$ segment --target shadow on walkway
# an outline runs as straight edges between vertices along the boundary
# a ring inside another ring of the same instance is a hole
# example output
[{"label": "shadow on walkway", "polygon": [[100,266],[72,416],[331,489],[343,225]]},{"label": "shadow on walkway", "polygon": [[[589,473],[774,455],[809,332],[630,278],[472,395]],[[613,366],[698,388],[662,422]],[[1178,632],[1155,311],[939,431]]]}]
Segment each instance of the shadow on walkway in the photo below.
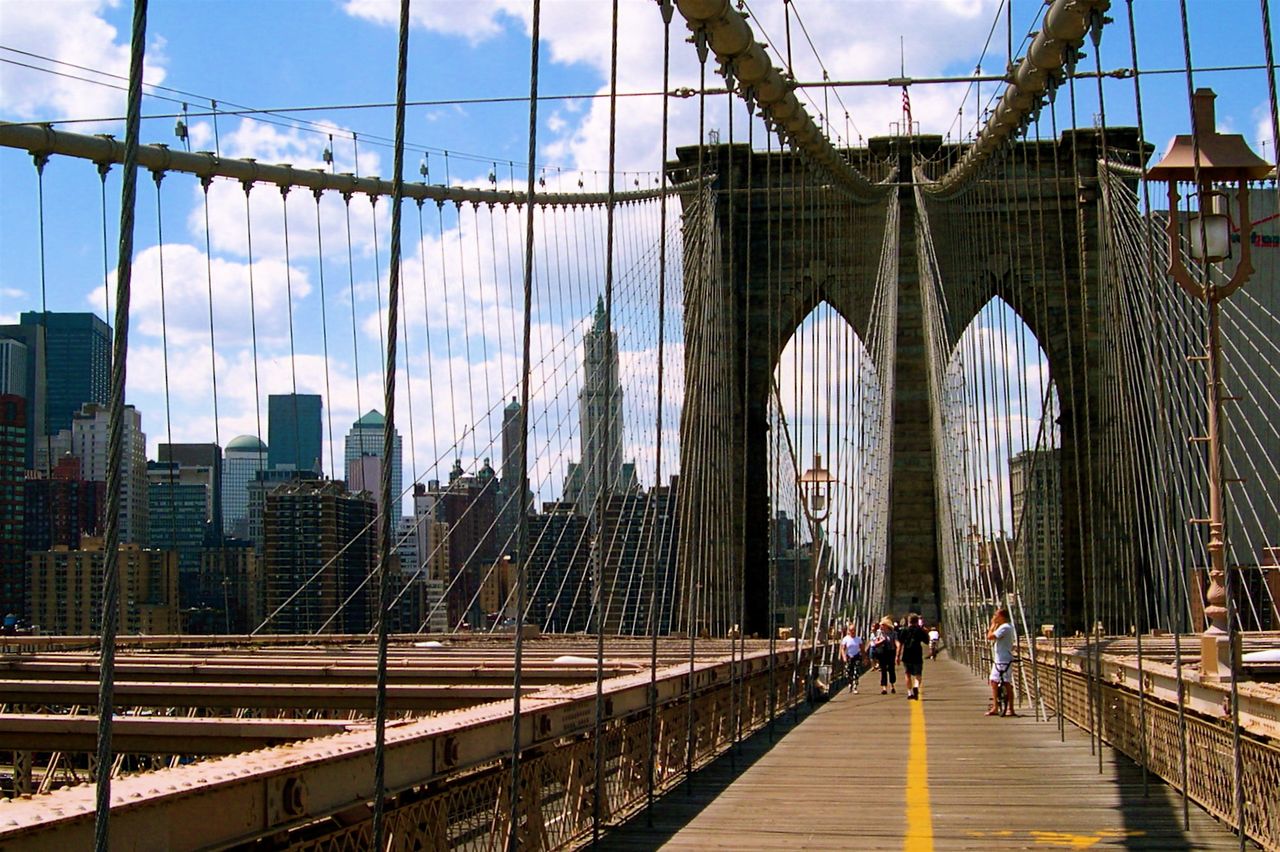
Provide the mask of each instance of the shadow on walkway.
[{"label": "shadow on walkway", "polygon": [[794,711],[788,711],[776,718],[771,732],[768,726],[747,738],[678,785],[656,799],[654,808],[641,811],[620,825],[609,829],[595,848],[602,850],[629,850],[654,849],[673,838],[764,756],[781,743],[782,738],[806,719],[819,705],[802,704]]}]

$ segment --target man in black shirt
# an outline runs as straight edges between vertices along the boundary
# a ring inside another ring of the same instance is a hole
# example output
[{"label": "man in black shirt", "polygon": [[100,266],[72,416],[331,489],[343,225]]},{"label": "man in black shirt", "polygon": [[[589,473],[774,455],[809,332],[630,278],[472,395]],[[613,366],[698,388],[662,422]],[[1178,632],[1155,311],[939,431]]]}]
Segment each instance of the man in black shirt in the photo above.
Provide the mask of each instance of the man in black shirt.
[{"label": "man in black shirt", "polygon": [[919,692],[922,678],[924,650],[928,643],[928,634],[920,624],[919,615],[911,614],[908,619],[908,625],[898,630],[898,659],[903,665],[907,679],[907,699],[919,700]]}]

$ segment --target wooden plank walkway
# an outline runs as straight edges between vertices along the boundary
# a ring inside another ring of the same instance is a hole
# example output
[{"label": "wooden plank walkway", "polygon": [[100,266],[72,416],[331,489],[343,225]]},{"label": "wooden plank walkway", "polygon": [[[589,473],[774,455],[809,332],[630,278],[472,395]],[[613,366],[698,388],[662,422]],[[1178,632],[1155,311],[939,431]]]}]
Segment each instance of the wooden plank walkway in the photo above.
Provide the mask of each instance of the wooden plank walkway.
[{"label": "wooden plank walkway", "polygon": [[[650,822],[644,814],[602,838],[603,849],[758,849],[931,850],[1056,849],[1235,850],[1239,839],[1192,804],[1189,831],[1182,829],[1180,796],[1152,775],[1149,795],[1144,798],[1140,770],[1125,757],[1105,748],[1101,775],[1087,735],[1070,725],[1062,743],[1055,722],[1037,722],[1031,714],[1016,718],[984,717],[989,689],[960,664],[942,659],[926,664],[923,702],[907,701],[901,683],[898,695],[880,696],[877,674],[864,675],[860,695],[843,692],[792,723],[788,716],[777,724],[773,741],[764,733],[743,744],[738,755],[721,759],[657,803]],[[912,742],[913,715],[918,729]]]}]

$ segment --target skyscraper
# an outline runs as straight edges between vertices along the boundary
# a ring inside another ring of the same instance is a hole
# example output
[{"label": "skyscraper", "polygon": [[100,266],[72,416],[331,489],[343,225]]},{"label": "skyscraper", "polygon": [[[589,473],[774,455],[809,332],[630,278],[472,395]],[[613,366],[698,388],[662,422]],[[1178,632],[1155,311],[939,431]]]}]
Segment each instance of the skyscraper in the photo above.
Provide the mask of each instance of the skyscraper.
[{"label": "skyscraper", "polygon": [[270,468],[323,472],[322,456],[323,450],[322,405],[321,396],[312,394],[271,394],[268,401],[268,464]]},{"label": "skyscraper", "polygon": [[148,547],[176,552],[178,556],[179,586],[179,603],[184,608],[196,605],[201,558],[210,524],[210,488],[208,468],[183,466],[176,462],[153,462],[148,464]]},{"label": "skyscraper", "polygon": [[591,518],[598,496],[607,483],[612,490],[618,490],[622,471],[622,437],[623,433],[622,396],[618,373],[617,336],[608,326],[603,297],[598,300],[591,329],[584,336],[583,383],[579,394],[580,442],[581,457],[579,463],[570,463],[565,486],[565,499],[576,502],[580,512]]},{"label": "skyscraper", "polygon": [[284,483],[266,495],[264,522],[265,544],[262,564],[266,593],[266,613],[276,613],[265,629],[274,633],[366,633],[375,622],[376,584],[367,582],[376,565],[375,537],[373,533],[374,503],[364,494],[348,494],[339,481],[300,480]]},{"label": "skyscraper", "polygon": [[[366,456],[371,456],[381,459],[383,455],[385,417],[377,410],[371,410],[353,423],[345,439],[344,467],[350,480],[351,464]],[[400,516],[403,499],[402,437],[396,432],[393,437],[391,480],[393,506],[392,511],[393,516]],[[358,485],[348,484],[352,490],[368,489],[381,501],[381,488],[379,480]]]},{"label": "skyscraper", "polygon": [[[20,327],[27,329],[42,328],[44,333],[42,356],[45,374],[45,415],[40,435],[51,435],[70,427],[73,418],[86,403],[107,404],[109,394],[111,347],[111,328],[93,313],[24,312],[20,317]],[[28,386],[34,386],[39,379],[29,371]],[[29,353],[33,343],[27,342]]]},{"label": "skyscraper", "polygon": [[[415,513],[423,519],[423,526],[434,520],[447,525],[446,541],[449,563],[448,580],[448,618],[451,626],[467,621],[474,627],[482,623],[476,597],[483,576],[500,556],[496,534],[497,498],[496,476],[487,459],[475,476],[465,476],[459,461],[451,471],[449,485],[442,487],[439,482],[431,481],[422,495],[415,495]],[[434,566],[440,550],[439,543],[429,543],[426,548],[419,548],[429,566]]]},{"label": "skyscraper", "polygon": [[498,502],[499,513],[497,531],[499,548],[502,552],[516,556],[518,552],[517,536],[519,519],[523,507],[526,511],[533,506],[532,494],[527,491],[523,502],[517,496],[523,480],[520,464],[520,447],[522,436],[521,405],[513,398],[504,409],[502,429],[502,459],[500,471]]},{"label": "skyscraper", "polygon": [[[146,456],[146,437],[141,428],[141,415],[133,405],[125,405],[123,412],[120,509],[120,542],[144,544],[147,536],[148,492]],[[108,462],[108,407],[95,403],[85,403],[72,419],[69,435],[54,436],[59,444],[65,444],[69,452],[80,460],[83,479],[90,481],[106,481]]]},{"label": "skyscraper", "polygon": [[28,394],[27,373],[27,360],[29,356],[27,347],[22,341],[7,337],[0,337],[0,395],[14,395],[26,398]]},{"label": "skyscraper", "polygon": [[605,505],[602,546],[604,557],[595,575],[601,583],[600,593],[602,628],[606,634],[639,635],[671,632],[670,611],[674,593],[676,520],[675,480],[670,487],[655,487],[648,494],[632,493],[611,493]]},{"label": "skyscraper", "polygon": [[25,507],[25,551],[48,551],[59,545],[72,549],[79,548],[82,536],[103,536],[106,507],[106,485],[104,481],[86,481],[82,476],[80,459],[67,453],[59,460],[48,477],[27,479],[24,485]]},{"label": "skyscraper", "polygon": [[40,437],[44,436],[43,427],[45,420],[45,369],[44,350],[45,330],[42,326],[0,325],[0,392],[24,397],[26,404],[26,429],[27,441],[24,462],[27,469],[35,466],[34,453]]},{"label": "skyscraper", "polygon": [[254,436],[242,435],[235,438],[227,444],[222,473],[221,504],[223,529],[225,534],[244,539],[249,538],[248,523],[248,486],[259,471],[267,468],[268,446]]},{"label": "skyscraper", "polygon": [[555,633],[583,632],[589,628],[588,619],[592,606],[592,585],[590,575],[590,541],[587,518],[578,512],[573,503],[544,503],[542,512],[531,516],[529,520],[529,556],[527,578],[529,609],[528,621],[539,625],[542,630]]},{"label": "skyscraper", "polygon": [[206,512],[209,526],[208,532],[212,543],[223,536],[222,503],[223,455],[220,447],[213,443],[160,443],[158,447],[158,461],[177,463],[182,469],[180,479],[203,481],[207,486],[208,507]]},{"label": "skyscraper", "polygon": [[25,401],[20,395],[4,394],[0,396],[0,616],[24,613],[25,585],[25,501],[24,494],[26,435],[26,420]]}]

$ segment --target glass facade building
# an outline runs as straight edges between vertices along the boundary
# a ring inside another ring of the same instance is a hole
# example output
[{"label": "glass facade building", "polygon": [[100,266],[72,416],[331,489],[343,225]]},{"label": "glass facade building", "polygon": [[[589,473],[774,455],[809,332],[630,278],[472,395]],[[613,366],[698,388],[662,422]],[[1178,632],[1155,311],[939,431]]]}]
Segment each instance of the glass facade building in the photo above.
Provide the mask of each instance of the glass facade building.
[{"label": "glass facade building", "polygon": [[323,453],[322,403],[320,395],[308,394],[271,394],[268,401],[268,466],[272,469],[287,469],[323,473],[322,457]]}]

